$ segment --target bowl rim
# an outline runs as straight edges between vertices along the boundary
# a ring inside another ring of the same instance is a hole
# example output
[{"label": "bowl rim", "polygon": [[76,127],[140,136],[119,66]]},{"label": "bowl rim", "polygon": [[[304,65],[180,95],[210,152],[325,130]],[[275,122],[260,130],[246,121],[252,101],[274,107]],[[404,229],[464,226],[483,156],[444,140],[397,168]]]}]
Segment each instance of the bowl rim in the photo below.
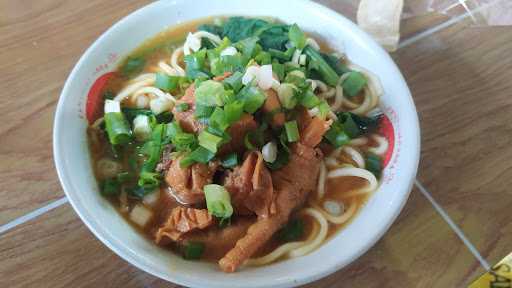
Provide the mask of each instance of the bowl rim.
[{"label": "bowl rim", "polygon": [[[66,171],[64,171],[63,156],[59,153],[61,146],[59,141],[64,121],[64,99],[70,92],[71,81],[79,69],[97,46],[112,34],[128,20],[156,6],[160,5],[160,1],[156,1],[136,10],[119,20],[94,41],[82,55],[70,73],[60,94],[55,115],[53,129],[53,147],[54,161],[58,176],[66,196],[75,211],[86,226],[99,240],[120,257],[137,268],[159,278],[181,285],[197,287],[198,282],[189,277],[182,277],[177,273],[164,274],[149,267],[137,259],[137,255],[131,251],[125,251],[111,241],[109,233],[98,223],[85,214],[85,210],[74,196],[71,181]],[[413,115],[413,123],[408,123],[415,130],[409,134],[415,149],[413,149],[410,169],[405,171],[407,175],[402,182],[407,182],[407,191],[403,192],[400,199],[394,205],[391,213],[384,225],[378,226],[376,236],[370,239],[357,251],[349,259],[339,260],[327,269],[307,273],[297,278],[281,278],[277,281],[267,282],[262,281],[262,284],[251,284],[250,287],[289,287],[309,283],[324,277],[344,267],[368,251],[387,231],[401,212],[410,194],[417,171],[420,157],[420,130],[417,112],[408,86],[402,74],[388,53],[367,34],[344,16],[327,7],[309,0],[295,0],[322,12],[326,17],[334,18],[358,33],[362,40],[371,43],[379,54],[384,56],[393,67],[402,82],[407,93],[404,97],[410,100],[404,107]],[[220,282],[210,283],[212,287],[228,287],[230,283],[225,283]],[[186,0],[179,0],[176,2],[183,2]]]}]

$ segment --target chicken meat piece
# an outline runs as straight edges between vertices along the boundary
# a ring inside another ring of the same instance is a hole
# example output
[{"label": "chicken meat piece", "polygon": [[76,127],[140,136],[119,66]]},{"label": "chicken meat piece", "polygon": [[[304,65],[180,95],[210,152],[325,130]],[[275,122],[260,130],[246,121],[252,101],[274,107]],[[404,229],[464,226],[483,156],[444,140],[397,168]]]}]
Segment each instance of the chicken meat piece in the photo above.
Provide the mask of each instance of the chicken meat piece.
[{"label": "chicken meat piece", "polygon": [[263,112],[271,116],[271,124],[273,128],[284,126],[285,118],[285,114],[281,110],[281,105],[277,93],[273,89],[269,89],[265,91],[267,97],[262,108]]},{"label": "chicken meat piece", "polygon": [[180,206],[174,208],[165,224],[156,232],[155,238],[156,244],[167,244],[169,240],[176,241],[181,240],[185,234],[198,229],[204,229],[214,223],[213,217],[208,212],[206,209],[200,209],[188,208]]},{"label": "chicken meat piece", "polygon": [[315,190],[317,182],[321,160],[323,156],[320,150],[314,148],[319,144],[322,139],[323,134],[329,129],[331,122],[322,120],[315,117],[311,121],[302,131],[300,141],[291,147],[291,153],[289,162],[279,170],[272,172],[272,180],[276,194],[276,212],[268,217],[260,217],[254,224],[250,226],[245,236],[236,242],[235,247],[228,252],[219,262],[221,269],[226,272],[233,272],[248,259],[271,238],[273,234],[281,228],[289,219],[290,214],[296,209],[302,206],[307,198],[308,194]]},{"label": "chicken meat piece", "polygon": [[[185,132],[192,133],[196,133],[202,130],[205,126],[196,119],[194,114],[195,112],[195,84],[191,84],[185,91],[184,96],[177,100],[175,105],[172,111],[174,118]],[[183,103],[187,104],[189,108],[185,111],[178,111],[177,107]]]},{"label": "chicken meat piece", "polygon": [[191,205],[204,203],[205,198],[203,190],[204,186],[212,183],[214,174],[219,164],[215,161],[207,164],[200,163],[196,163],[187,167],[181,167],[180,162],[181,158],[173,160],[166,174],[165,179],[173,195],[179,203]]},{"label": "chicken meat piece", "polygon": [[253,151],[248,154],[242,165],[237,167],[229,173],[225,180],[224,186],[230,194],[235,213],[239,215],[246,215],[255,214],[259,217],[266,217],[276,212],[274,191],[272,183],[272,178],[270,173],[266,167],[261,152]]}]

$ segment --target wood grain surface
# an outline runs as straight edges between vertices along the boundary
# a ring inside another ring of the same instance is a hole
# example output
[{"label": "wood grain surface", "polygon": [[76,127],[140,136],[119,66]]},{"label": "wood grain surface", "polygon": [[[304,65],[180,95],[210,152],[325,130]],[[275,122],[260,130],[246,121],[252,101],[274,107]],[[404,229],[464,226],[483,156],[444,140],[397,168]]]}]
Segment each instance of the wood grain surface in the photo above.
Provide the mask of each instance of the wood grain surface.
[{"label": "wood grain surface", "polygon": [[[428,36],[392,54],[407,80],[419,111],[422,131],[422,156],[419,177],[486,258],[493,264],[512,250],[512,222],[510,218],[512,174],[512,132],[512,57],[512,28],[504,27],[474,28],[467,19],[455,25]],[[0,96],[0,226],[63,196],[54,168],[51,148],[53,116],[60,91],[69,72],[85,49],[105,30],[128,13],[150,2],[141,0],[78,1],[50,0],[0,0]],[[12,230],[0,235],[0,283],[5,287],[179,287],[149,275],[126,263],[97,240],[81,222],[70,206],[66,204]],[[421,195],[414,190],[402,213],[386,235],[368,252],[348,267],[306,287],[463,287],[483,271],[467,249]],[[446,16],[429,14],[402,21],[402,36],[406,39],[447,20]],[[321,0],[320,2],[354,19],[356,10],[346,0]]]}]

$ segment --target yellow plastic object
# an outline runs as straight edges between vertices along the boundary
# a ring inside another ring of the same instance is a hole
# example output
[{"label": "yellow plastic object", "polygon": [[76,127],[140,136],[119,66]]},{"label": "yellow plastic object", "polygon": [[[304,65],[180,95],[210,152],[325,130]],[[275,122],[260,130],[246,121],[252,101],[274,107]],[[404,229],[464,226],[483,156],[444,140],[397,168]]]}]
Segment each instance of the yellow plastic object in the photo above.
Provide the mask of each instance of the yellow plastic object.
[{"label": "yellow plastic object", "polygon": [[494,266],[492,267],[491,271],[484,274],[471,284],[467,288],[512,288],[512,253],[511,253]]}]

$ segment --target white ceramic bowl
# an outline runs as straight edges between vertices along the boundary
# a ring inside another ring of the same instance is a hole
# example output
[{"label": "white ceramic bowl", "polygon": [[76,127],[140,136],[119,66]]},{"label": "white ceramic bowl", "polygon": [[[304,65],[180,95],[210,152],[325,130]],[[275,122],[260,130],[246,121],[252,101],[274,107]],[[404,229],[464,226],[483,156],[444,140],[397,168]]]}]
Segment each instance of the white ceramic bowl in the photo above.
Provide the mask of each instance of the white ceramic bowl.
[{"label": "white ceramic bowl", "polygon": [[[401,74],[387,53],[353,23],[342,16],[320,5],[305,0],[293,1],[260,0],[256,1],[216,0],[204,0],[196,1],[177,0],[155,2],[127,16],[107,31],[88,49],[75,66],[65,84],[57,108],[54,126],[54,156],[59,177],[68,199],[85,224],[103,243],[131,264],[155,276],[183,285],[197,287],[288,287],[310,282],[325,276],[349,264],[370,248],[386,231],[400,212],[408,197],[417,169],[419,157],[419,129],[416,110],[407,86]],[[384,172],[382,185],[354,220],[340,233],[309,255],[258,268],[246,268],[236,273],[226,274],[219,271],[217,265],[200,262],[188,261],[156,246],[134,231],[106,200],[100,196],[92,170],[86,138],[87,123],[84,114],[86,96],[94,81],[104,73],[113,70],[121,59],[145,40],[175,24],[212,15],[272,16],[288,23],[298,23],[301,28],[325,40],[335,49],[344,49],[352,61],[374,72],[380,77],[385,93],[380,104],[392,123],[395,142],[391,159]]]}]

